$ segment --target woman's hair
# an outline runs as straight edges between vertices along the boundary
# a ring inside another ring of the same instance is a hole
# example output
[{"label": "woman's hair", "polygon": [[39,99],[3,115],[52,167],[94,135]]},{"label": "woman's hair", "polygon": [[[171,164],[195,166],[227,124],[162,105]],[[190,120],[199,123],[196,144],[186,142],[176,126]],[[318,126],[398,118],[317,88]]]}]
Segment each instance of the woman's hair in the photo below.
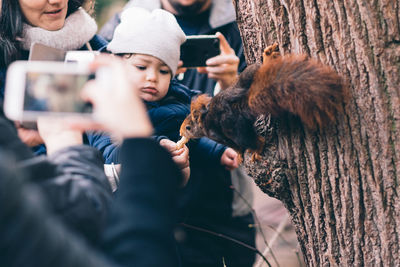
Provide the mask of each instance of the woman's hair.
[{"label": "woman's hair", "polygon": [[[20,58],[21,49],[17,38],[21,38],[23,30],[24,16],[21,11],[19,3],[19,0],[1,0],[0,19],[0,68],[5,68],[12,62]],[[86,2],[86,0],[68,0],[68,9],[67,16],[74,12]]]}]

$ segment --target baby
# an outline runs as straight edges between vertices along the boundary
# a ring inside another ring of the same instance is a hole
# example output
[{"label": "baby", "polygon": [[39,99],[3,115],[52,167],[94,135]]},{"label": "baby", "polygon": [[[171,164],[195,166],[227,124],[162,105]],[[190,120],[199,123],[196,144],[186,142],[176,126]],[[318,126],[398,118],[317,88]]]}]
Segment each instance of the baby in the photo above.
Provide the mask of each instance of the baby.
[{"label": "baby", "polygon": [[[179,138],[179,126],[188,113],[191,96],[195,93],[176,82],[171,82],[177,70],[180,56],[180,46],[186,40],[186,36],[171,13],[161,9],[157,9],[151,12],[142,8],[133,7],[125,10],[121,16],[121,22],[116,29],[112,40],[106,48],[114,54],[121,56],[131,67],[129,74],[133,85],[133,89],[138,91],[140,96],[146,103],[150,117],[154,127],[154,135],[160,140],[160,144],[170,151],[173,156],[183,154],[182,149],[188,149],[182,145],[178,148],[175,143]],[[184,174],[188,179],[189,167],[183,170]]]}]

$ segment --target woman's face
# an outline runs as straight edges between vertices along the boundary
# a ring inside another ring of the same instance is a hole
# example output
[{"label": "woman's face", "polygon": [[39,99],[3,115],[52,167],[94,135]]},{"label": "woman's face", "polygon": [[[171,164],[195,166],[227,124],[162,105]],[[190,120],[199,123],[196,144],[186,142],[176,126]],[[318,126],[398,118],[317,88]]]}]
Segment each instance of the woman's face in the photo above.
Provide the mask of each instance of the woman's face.
[{"label": "woman's face", "polygon": [[64,25],[68,7],[68,0],[18,0],[20,5],[21,10],[24,16],[27,23],[33,26],[38,27],[51,31],[55,31],[61,29]]}]

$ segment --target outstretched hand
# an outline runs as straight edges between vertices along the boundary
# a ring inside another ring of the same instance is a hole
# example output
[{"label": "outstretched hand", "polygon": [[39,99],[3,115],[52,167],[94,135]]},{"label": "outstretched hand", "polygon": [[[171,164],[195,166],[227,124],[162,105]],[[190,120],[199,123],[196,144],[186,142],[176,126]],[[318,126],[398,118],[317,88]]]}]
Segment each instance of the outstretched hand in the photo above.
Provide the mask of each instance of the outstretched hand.
[{"label": "outstretched hand", "polygon": [[221,54],[217,56],[211,58],[206,61],[207,67],[203,67],[197,68],[199,73],[207,73],[209,78],[215,79],[219,84],[222,90],[223,90],[234,84],[237,79],[238,75],[239,58],[236,55],[234,50],[230,46],[226,39],[221,33],[217,32],[216,34],[220,41],[220,46]]},{"label": "outstretched hand", "polygon": [[170,152],[171,155],[173,160],[178,166],[181,170],[183,177],[182,187],[186,185],[188,181],[190,176],[189,157],[189,150],[185,144],[181,149],[177,149],[177,147],[176,143],[168,139],[163,139],[160,141],[160,145]]}]

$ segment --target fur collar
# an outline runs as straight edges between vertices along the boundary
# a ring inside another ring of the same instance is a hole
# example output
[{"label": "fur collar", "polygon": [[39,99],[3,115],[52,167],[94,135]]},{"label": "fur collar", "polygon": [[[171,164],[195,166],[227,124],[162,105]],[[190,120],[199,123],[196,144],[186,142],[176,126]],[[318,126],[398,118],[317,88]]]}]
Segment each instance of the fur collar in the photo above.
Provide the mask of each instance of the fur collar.
[{"label": "fur collar", "polygon": [[33,27],[27,24],[24,24],[23,35],[21,42],[24,50],[29,50],[32,43],[40,43],[48,46],[67,51],[70,50],[75,50],[81,48],[86,43],[91,40],[97,31],[97,25],[94,19],[83,9],[79,8],[78,10],[67,17],[64,26],[60,30],[54,31],[50,31],[37,27]]}]

